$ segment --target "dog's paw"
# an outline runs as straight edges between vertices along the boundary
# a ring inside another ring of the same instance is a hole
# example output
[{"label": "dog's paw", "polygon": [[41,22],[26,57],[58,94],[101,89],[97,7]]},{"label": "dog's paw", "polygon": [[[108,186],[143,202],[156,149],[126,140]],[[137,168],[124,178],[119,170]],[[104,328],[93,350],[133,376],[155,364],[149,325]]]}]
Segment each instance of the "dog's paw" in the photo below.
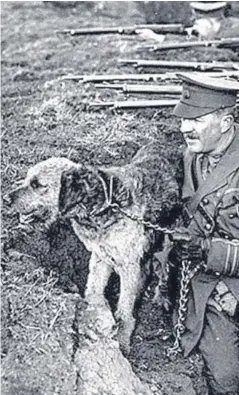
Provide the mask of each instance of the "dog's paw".
[{"label": "dog's paw", "polygon": [[119,342],[120,346],[120,348],[124,356],[126,356],[130,353],[130,349],[131,337],[135,327],[135,319],[132,317],[131,319],[127,321],[128,322],[121,320],[123,319],[118,320],[118,333],[117,338]]},{"label": "dog's paw", "polygon": [[127,358],[130,352],[130,340],[126,340],[124,335],[120,334],[120,332],[118,332],[117,340],[118,340],[121,352],[122,352],[123,356]]},{"label": "dog's paw", "polygon": [[125,358],[129,358],[128,357],[130,353],[130,345],[126,345],[120,344],[120,350]]}]

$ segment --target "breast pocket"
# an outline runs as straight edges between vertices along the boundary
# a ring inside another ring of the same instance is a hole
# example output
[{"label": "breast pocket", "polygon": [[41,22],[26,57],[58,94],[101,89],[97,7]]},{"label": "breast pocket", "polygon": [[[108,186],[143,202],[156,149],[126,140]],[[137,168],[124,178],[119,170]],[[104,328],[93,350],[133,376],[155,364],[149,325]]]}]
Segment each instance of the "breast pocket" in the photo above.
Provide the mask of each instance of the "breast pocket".
[{"label": "breast pocket", "polygon": [[239,189],[233,188],[232,190],[228,189],[222,199],[220,205],[219,203],[217,221],[219,226],[227,233],[233,238],[239,239]]}]

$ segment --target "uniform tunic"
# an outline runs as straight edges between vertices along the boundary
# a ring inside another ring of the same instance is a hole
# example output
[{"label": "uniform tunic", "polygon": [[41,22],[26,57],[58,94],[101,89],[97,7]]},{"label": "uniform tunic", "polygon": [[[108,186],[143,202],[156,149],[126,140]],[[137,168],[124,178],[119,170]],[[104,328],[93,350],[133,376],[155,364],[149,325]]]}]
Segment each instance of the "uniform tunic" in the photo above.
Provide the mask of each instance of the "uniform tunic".
[{"label": "uniform tunic", "polygon": [[[185,334],[182,339],[182,346],[187,356],[197,345],[202,354],[211,380],[212,387],[216,388],[216,393],[225,393],[239,394],[239,354],[238,317],[230,317],[224,312],[217,311],[209,302],[218,283],[221,282],[227,286],[239,303],[239,125],[235,125],[236,131],[234,139],[215,167],[203,182],[199,182],[201,175],[198,170],[198,155],[186,150],[184,160],[184,176],[183,197],[187,203],[184,214],[185,224],[192,234],[202,237],[206,240],[209,246],[207,257],[207,266],[206,271],[198,274],[191,280],[191,285]],[[220,381],[220,375],[224,382],[224,386]],[[226,393],[225,385],[229,389]]]}]

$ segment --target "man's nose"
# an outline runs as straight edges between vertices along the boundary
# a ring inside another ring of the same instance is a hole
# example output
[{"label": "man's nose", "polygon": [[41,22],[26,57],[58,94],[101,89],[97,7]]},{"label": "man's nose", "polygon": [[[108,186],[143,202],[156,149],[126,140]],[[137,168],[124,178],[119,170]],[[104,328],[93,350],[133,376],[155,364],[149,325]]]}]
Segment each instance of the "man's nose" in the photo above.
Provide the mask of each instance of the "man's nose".
[{"label": "man's nose", "polygon": [[189,119],[182,119],[181,121],[181,125],[180,129],[182,133],[190,133],[193,129],[193,125],[191,120]]}]

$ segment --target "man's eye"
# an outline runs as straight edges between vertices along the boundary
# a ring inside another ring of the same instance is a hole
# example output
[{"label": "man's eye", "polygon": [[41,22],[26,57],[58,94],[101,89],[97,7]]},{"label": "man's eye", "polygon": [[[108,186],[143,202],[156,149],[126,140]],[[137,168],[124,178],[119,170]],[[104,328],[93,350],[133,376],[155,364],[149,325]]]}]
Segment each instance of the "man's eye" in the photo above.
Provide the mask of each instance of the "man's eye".
[{"label": "man's eye", "polygon": [[40,183],[39,183],[38,179],[33,179],[30,184],[33,189],[36,189],[40,187]]}]

